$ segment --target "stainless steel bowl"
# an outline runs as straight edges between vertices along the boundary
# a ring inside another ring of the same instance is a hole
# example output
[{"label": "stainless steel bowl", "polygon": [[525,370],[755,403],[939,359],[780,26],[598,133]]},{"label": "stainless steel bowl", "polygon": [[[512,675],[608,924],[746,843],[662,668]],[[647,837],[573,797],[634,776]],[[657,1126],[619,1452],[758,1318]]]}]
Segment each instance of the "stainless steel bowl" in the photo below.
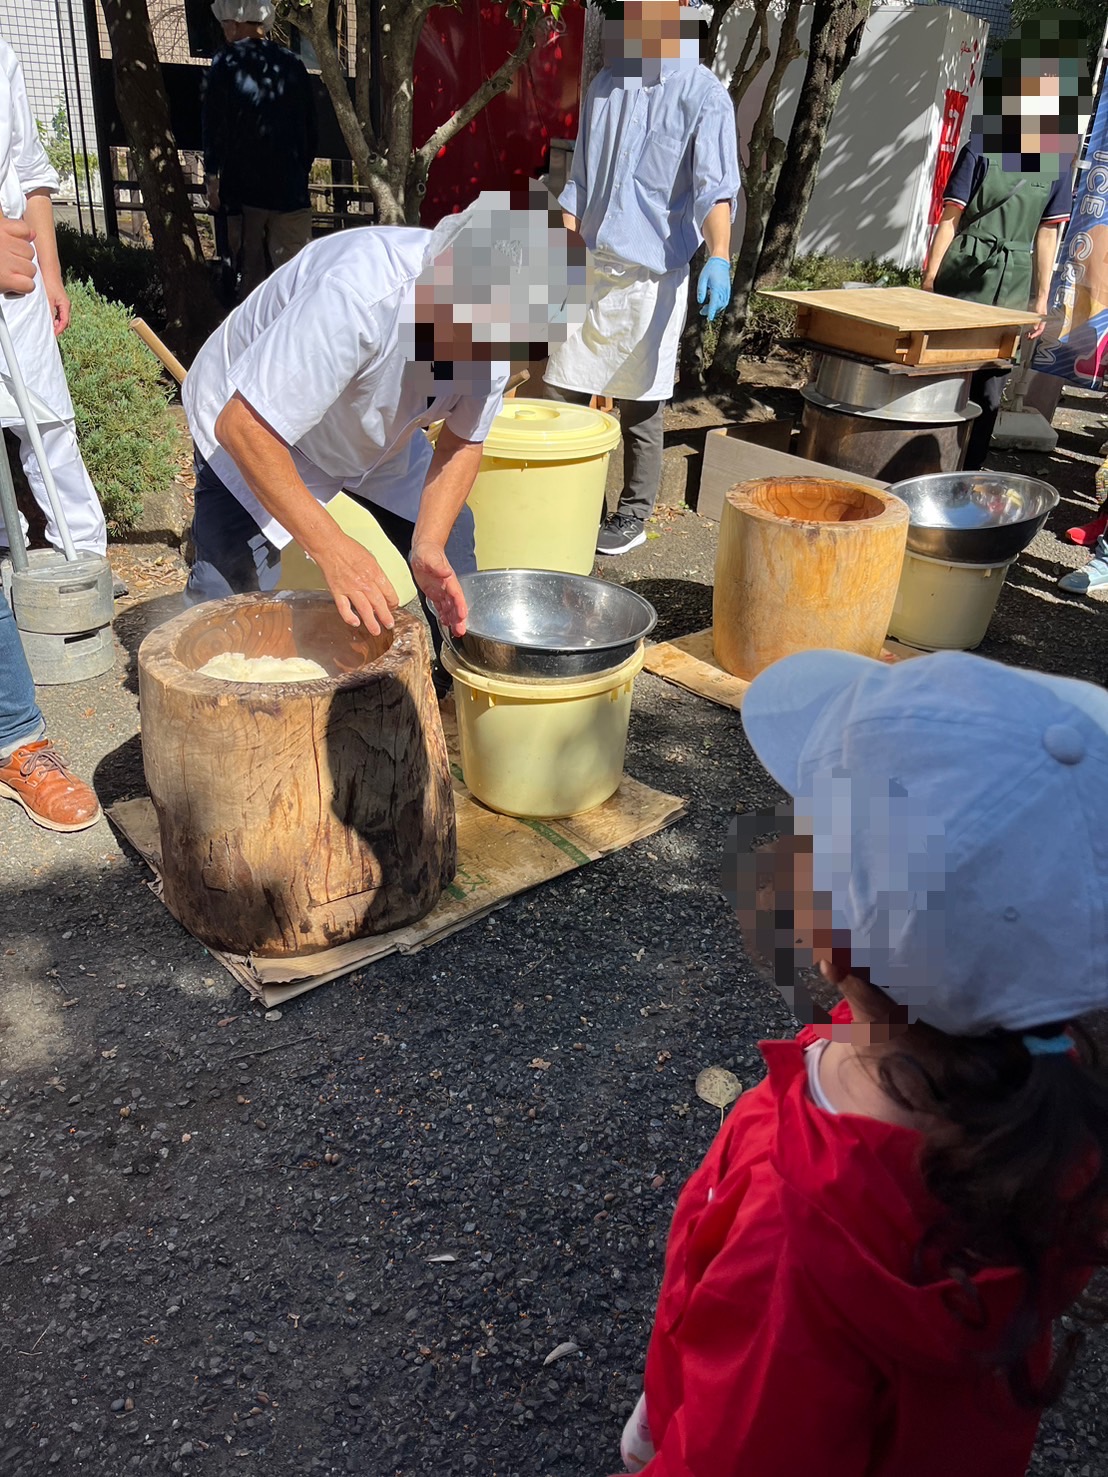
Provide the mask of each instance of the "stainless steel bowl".
[{"label": "stainless steel bowl", "polygon": [[460,582],[469,611],[466,634],[460,638],[445,638],[462,661],[481,671],[501,677],[521,679],[575,679],[600,674],[621,665],[637,651],[658,620],[654,607],[635,593],[609,581],[552,571],[530,570],[494,570],[461,576]]},{"label": "stainless steel bowl", "polygon": [[1049,484],[1037,478],[997,472],[960,472],[923,476],[894,484],[889,490],[909,505],[910,517],[907,545],[912,552],[957,563],[988,564],[1015,557],[1029,545],[1059,501],[1059,493]]},{"label": "stainless steel bowl", "polygon": [[864,412],[873,417],[906,420],[938,421],[955,419],[969,406],[969,373],[919,376],[903,373],[892,373],[834,355],[822,355],[819,360],[814,379],[808,388],[816,393],[825,407]]}]

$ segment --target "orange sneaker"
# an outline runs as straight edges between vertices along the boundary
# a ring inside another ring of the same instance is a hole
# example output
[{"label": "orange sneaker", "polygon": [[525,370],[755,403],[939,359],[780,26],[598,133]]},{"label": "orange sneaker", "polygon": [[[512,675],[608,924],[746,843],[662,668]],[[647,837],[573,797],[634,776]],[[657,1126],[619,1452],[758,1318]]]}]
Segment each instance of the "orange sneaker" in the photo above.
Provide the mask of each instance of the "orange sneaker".
[{"label": "orange sneaker", "polygon": [[6,761],[0,762],[0,798],[9,798],[19,803],[34,822],[48,829],[59,832],[74,832],[88,828],[100,820],[102,815],[100,804],[92,788],[73,774],[47,738],[20,746]]}]

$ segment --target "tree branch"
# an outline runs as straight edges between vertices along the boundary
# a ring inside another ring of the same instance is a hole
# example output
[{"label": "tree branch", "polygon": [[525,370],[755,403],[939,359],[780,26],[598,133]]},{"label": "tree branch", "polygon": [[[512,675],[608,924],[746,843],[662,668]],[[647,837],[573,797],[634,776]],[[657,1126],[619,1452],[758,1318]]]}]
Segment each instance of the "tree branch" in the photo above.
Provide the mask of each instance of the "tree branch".
[{"label": "tree branch", "polygon": [[[737,112],[748,90],[771,56],[768,38],[768,10],[769,0],[761,0],[752,19],[728,89],[731,98]],[[759,47],[752,61],[749,60],[757,34]]]},{"label": "tree branch", "polygon": [[514,77],[527,60],[538,42],[540,30],[545,33],[548,29],[548,18],[540,6],[534,5],[529,10],[521,30],[519,41],[514,51],[488,79],[477,88],[468,101],[432,132],[423,145],[414,151],[413,161],[417,169],[425,176],[439,151],[466,126],[495,96],[508,90]]},{"label": "tree branch", "polygon": [[309,39],[319,61],[323,80],[353,162],[364,179],[384,173],[380,163],[375,161],[378,145],[368,115],[362,122],[350,96],[347,76],[330,33],[328,0],[317,0],[314,4],[297,6],[287,11],[289,19]]}]

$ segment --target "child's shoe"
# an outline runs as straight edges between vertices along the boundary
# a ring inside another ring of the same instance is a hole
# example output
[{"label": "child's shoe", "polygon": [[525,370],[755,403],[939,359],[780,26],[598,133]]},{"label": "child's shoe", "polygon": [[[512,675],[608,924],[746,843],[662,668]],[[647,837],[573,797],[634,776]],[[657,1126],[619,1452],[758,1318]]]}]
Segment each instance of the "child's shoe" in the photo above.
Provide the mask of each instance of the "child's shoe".
[{"label": "child's shoe", "polygon": [[1059,579],[1058,588],[1069,593],[1085,594],[1098,590],[1108,588],[1108,540],[1103,536],[1096,541],[1093,558],[1082,568],[1071,572]]},{"label": "child's shoe", "polygon": [[1099,516],[1087,525],[1070,528],[1067,532],[1066,536],[1073,544],[1084,547],[1094,547],[1098,540],[1108,532],[1108,514]]}]

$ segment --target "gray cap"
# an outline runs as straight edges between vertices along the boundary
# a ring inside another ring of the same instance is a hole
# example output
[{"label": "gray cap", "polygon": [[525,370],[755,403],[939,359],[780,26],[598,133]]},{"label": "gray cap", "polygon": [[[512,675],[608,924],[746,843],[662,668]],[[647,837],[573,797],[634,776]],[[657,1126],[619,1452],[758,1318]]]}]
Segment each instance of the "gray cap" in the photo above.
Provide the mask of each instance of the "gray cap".
[{"label": "gray cap", "polygon": [[951,1034],[974,1035],[999,1027],[1021,1032],[1108,1006],[1108,692],[1091,684],[1013,668],[965,653],[940,653],[889,665],[842,652],[812,651],[782,659],[755,678],[743,700],[742,723],[759,760],[794,800],[795,831],[812,836],[814,889],[830,907],[832,928],[849,934],[851,961],[917,1018]]}]

